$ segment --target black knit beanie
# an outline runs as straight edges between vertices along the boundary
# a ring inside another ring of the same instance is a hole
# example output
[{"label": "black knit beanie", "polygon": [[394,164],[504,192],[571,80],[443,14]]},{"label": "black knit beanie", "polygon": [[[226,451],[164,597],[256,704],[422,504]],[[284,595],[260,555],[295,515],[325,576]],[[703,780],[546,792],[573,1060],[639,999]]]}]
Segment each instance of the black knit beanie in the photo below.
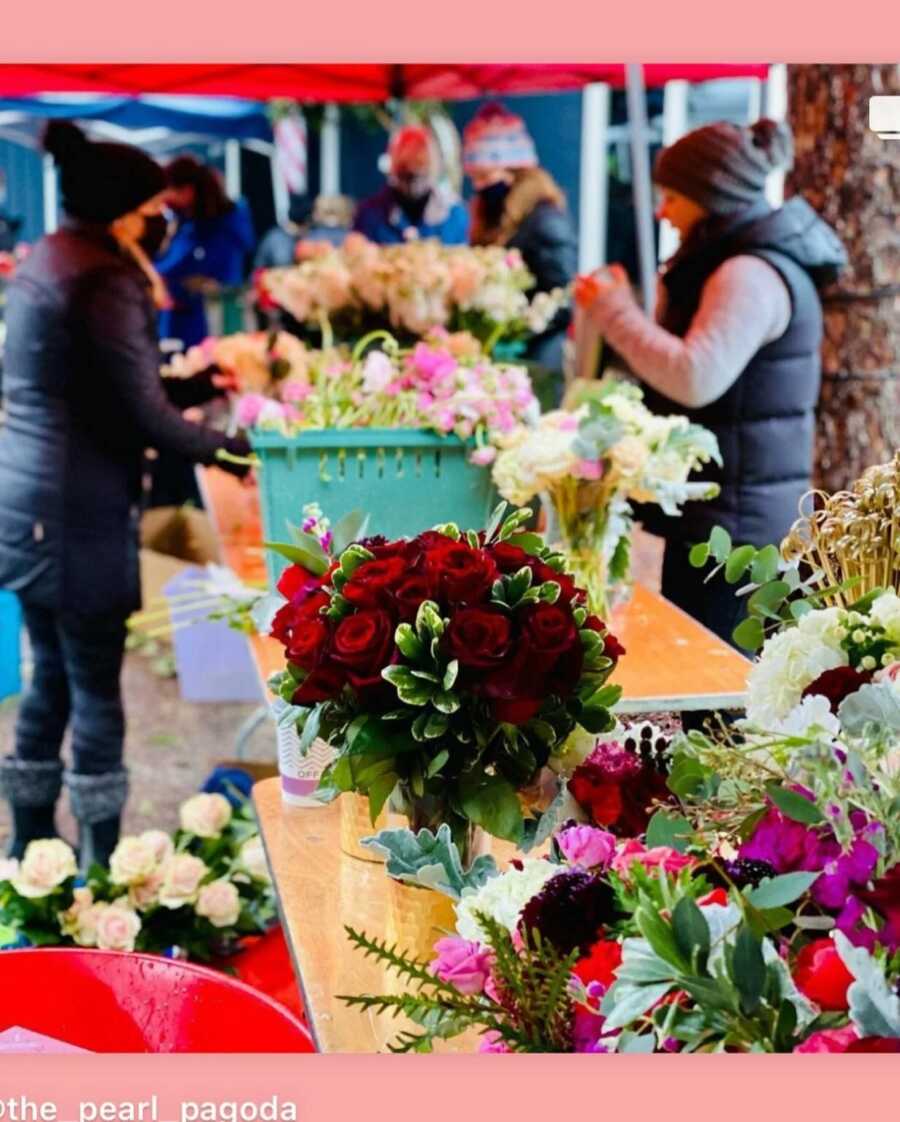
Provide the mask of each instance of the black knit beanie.
[{"label": "black knit beanie", "polygon": [[691,131],[658,154],[653,177],[657,184],[680,193],[715,215],[728,215],[742,210],[763,198],[767,177],[772,171],[789,168],[792,162],[793,148],[791,133],[787,125],[763,118],[747,128],[721,121]]},{"label": "black knit beanie", "polygon": [[134,146],[107,142],[90,142],[80,128],[69,121],[51,121],[45,129],[43,147],[53,158],[59,170],[63,207],[70,216],[87,221],[107,224],[139,207],[166,188],[164,171],[153,159]]}]

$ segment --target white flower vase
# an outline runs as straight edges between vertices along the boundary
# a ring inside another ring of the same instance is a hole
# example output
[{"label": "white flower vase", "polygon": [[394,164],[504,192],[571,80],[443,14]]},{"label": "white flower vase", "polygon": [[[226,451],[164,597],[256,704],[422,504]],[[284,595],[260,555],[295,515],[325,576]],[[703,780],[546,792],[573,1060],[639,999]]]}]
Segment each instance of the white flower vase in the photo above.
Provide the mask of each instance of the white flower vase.
[{"label": "white flower vase", "polygon": [[[305,755],[300,750],[299,736],[293,724],[285,726],[276,724],[276,732],[278,761],[283,801],[289,805],[308,807],[322,807],[322,802],[314,796],[322,773],[334,757],[334,749],[322,739],[316,739]],[[274,703],[273,708],[277,721],[285,703]]]}]

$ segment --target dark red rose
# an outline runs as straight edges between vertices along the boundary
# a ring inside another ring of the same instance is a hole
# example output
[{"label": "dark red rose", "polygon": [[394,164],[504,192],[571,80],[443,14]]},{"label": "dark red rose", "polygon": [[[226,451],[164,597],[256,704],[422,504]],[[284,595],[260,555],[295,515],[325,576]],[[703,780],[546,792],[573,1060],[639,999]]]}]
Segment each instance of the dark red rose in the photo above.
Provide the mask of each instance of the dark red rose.
[{"label": "dark red rose", "polygon": [[423,562],[425,574],[433,580],[439,599],[448,604],[476,604],[486,599],[498,574],[496,564],[483,550],[473,548],[462,542],[450,542],[449,547],[440,547],[425,553]]},{"label": "dark red rose", "polygon": [[323,617],[309,619],[293,629],[289,644],[286,649],[288,660],[306,670],[310,671],[319,664],[327,647],[330,631]]},{"label": "dark red rose", "polygon": [[824,1011],[845,1011],[848,1007],[847,991],[854,979],[844,964],[833,941],[829,938],[819,938],[804,946],[797,956],[793,970],[793,979],[799,990]]},{"label": "dark red rose", "polygon": [[900,1038],[868,1037],[851,1042],[845,1049],[845,1053],[900,1053]]},{"label": "dark red rose", "polygon": [[490,547],[488,552],[495,562],[500,573],[507,575],[516,572],[524,567],[530,568],[533,574],[533,582],[535,586],[552,580],[561,586],[560,599],[570,603],[577,591],[573,578],[565,573],[559,573],[542,561],[519,547],[506,542],[500,542]]},{"label": "dark red rose", "polygon": [[285,605],[276,613],[269,633],[287,648],[291,645],[295,632],[305,626],[307,622],[319,618],[323,609],[329,605],[330,597],[323,591],[318,589],[311,591],[302,591],[291,601]]},{"label": "dark red rose", "polygon": [[299,593],[309,586],[318,586],[320,579],[299,564],[292,564],[285,569],[277,583],[277,589],[287,600],[291,600]]},{"label": "dark red rose", "polygon": [[363,678],[374,677],[383,668],[389,664],[393,641],[394,626],[390,615],[382,610],[361,610],[342,619],[335,630],[332,642],[331,658]]},{"label": "dark red rose", "polygon": [[589,954],[578,961],[572,971],[586,987],[593,982],[598,982],[608,989],[616,979],[616,972],[622,961],[622,945],[615,940],[601,939],[592,946]]},{"label": "dark red rose", "polygon": [[297,705],[308,706],[335,698],[341,691],[345,683],[345,677],[340,668],[330,664],[318,667],[300,684],[294,693],[292,699],[293,703]]},{"label": "dark red rose", "polygon": [[595,615],[588,615],[583,627],[603,635],[604,639],[604,655],[616,662],[625,655],[626,651],[615,635],[608,631],[606,623]]},{"label": "dark red rose", "polygon": [[665,775],[617,742],[611,741],[599,744],[585,762],[576,768],[568,783],[568,789],[577,802],[589,812],[595,825],[606,827],[621,837],[634,837],[643,834],[647,827],[654,802],[669,802],[673,798],[667,787]]},{"label": "dark red rose", "polygon": [[401,556],[389,556],[384,558],[363,562],[355,571],[342,590],[342,595],[353,604],[366,608],[375,608],[389,604],[394,591],[407,574],[408,568],[406,561]]},{"label": "dark red rose", "polygon": [[499,722],[518,726],[526,723],[536,716],[544,702],[544,698],[517,698],[507,699],[497,698],[491,702],[491,711],[494,719]]},{"label": "dark red rose", "polygon": [[400,539],[390,542],[382,536],[374,536],[362,540],[358,543],[372,553],[375,558],[380,560],[390,557],[399,557],[408,559],[418,556],[419,550],[415,542],[404,539]]},{"label": "dark red rose", "polygon": [[571,610],[566,605],[558,604],[539,603],[526,606],[519,614],[522,634],[522,641],[543,667],[549,668],[563,655],[576,646],[580,646],[580,639]]},{"label": "dark red rose", "polygon": [[814,695],[824,696],[828,700],[833,713],[837,714],[840,705],[845,698],[858,691],[860,687],[871,680],[873,672],[862,672],[848,666],[842,666],[824,672],[803,691],[802,697]]},{"label": "dark red rose", "polygon": [[485,669],[495,667],[509,656],[513,634],[512,621],[500,608],[484,607],[472,607],[458,609],[452,616],[447,630],[446,641],[448,653],[464,667]]},{"label": "dark red rose", "polygon": [[900,948],[900,863],[890,869],[872,885],[872,889],[856,889],[854,894],[880,914],[886,921],[885,926],[879,934],[879,940],[892,950]]},{"label": "dark red rose", "polygon": [[393,590],[393,602],[400,622],[414,622],[420,605],[425,601],[433,599],[434,595],[432,582],[424,572],[412,572],[402,580]]}]

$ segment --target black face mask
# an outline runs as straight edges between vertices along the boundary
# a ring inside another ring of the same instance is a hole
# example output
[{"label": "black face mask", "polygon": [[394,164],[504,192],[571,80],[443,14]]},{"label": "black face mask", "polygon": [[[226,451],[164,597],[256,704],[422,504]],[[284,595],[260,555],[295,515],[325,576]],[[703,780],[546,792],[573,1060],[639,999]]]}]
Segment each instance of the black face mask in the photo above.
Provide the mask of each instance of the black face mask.
[{"label": "black face mask", "polygon": [[151,259],[156,256],[164,243],[168,233],[168,223],[164,214],[144,216],[144,231],[138,243],[144,251]]},{"label": "black face mask", "polygon": [[502,218],[506,201],[510,188],[509,183],[498,181],[478,191],[478,196],[481,201],[482,210],[486,221],[489,226],[497,226]]},{"label": "black face mask", "polygon": [[412,190],[405,186],[392,185],[391,190],[397,203],[412,223],[418,224],[422,219],[431,194],[431,186],[426,186],[423,192],[421,185],[415,185]]}]

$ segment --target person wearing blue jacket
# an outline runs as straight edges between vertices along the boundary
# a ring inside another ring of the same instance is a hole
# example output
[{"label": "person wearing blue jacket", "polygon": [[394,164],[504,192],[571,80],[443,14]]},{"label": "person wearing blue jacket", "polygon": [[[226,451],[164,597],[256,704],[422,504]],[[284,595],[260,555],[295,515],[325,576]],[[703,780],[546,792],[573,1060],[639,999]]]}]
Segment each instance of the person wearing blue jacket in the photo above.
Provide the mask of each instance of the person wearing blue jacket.
[{"label": "person wearing blue jacket", "polygon": [[389,162],[388,182],[382,190],[358,205],[352,228],[377,244],[398,244],[414,238],[436,238],[447,245],[460,245],[468,243],[469,215],[459,197],[439,182],[440,158],[435,141],[429,130],[421,126],[407,126],[397,131],[391,139],[388,152]]}]

